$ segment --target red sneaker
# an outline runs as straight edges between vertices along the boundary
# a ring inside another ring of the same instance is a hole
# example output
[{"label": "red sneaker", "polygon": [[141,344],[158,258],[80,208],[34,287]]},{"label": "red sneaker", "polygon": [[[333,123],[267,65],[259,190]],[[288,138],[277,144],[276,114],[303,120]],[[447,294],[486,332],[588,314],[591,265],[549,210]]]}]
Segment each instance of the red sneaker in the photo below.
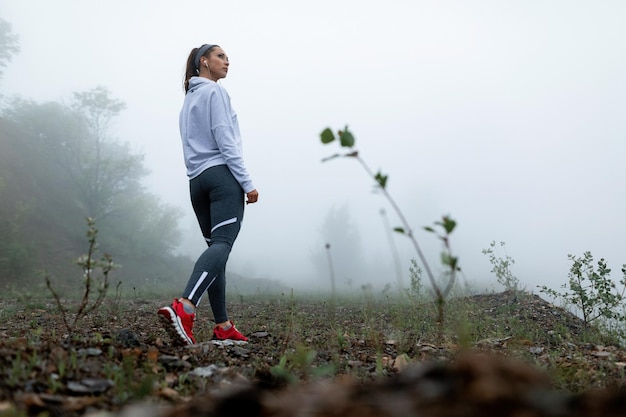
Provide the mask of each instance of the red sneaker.
[{"label": "red sneaker", "polygon": [[246,337],[237,330],[233,322],[231,320],[231,327],[225,330],[219,326],[215,326],[213,331],[214,339],[221,340],[231,340],[248,341],[248,338]]},{"label": "red sneaker", "polygon": [[157,313],[171,338],[173,343],[177,345],[191,345],[196,343],[192,330],[195,319],[195,313],[190,314],[184,311],[184,304],[177,299],[175,299],[170,306],[160,308]]}]

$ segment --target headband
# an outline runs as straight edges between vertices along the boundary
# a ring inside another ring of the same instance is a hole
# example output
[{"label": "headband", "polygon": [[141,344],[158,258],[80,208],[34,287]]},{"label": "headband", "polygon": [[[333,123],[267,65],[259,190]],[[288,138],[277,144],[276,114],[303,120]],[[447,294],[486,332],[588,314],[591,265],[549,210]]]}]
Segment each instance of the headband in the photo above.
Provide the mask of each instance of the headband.
[{"label": "headband", "polygon": [[207,50],[216,45],[210,44],[203,44],[198,50],[195,56],[194,60],[195,68],[197,69],[199,68],[200,58],[205,54]]}]

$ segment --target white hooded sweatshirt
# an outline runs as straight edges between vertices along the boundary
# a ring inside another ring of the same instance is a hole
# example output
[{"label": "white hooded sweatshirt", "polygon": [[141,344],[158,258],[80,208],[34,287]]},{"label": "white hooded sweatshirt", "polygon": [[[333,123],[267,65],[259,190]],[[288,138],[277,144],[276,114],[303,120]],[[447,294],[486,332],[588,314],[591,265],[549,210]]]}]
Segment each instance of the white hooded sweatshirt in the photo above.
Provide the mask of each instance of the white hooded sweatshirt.
[{"label": "white hooded sweatshirt", "polygon": [[206,78],[196,76],[189,79],[189,87],[179,117],[179,125],[185,162],[189,179],[193,179],[212,166],[225,164],[246,193],[255,189],[251,179],[245,167],[242,154],[242,144],[237,116],[230,103],[230,98],[226,90],[219,84]]}]

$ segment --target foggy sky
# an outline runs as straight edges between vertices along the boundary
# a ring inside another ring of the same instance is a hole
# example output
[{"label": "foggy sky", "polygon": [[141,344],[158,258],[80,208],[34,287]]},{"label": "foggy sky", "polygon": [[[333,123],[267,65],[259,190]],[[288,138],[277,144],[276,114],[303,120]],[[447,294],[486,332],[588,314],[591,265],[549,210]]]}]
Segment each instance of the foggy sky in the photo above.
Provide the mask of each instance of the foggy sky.
[{"label": "foggy sky", "polygon": [[[626,3],[619,1],[384,1],[255,2],[164,1],[2,0],[0,14],[20,38],[21,53],[11,61],[1,81],[3,94],[38,100],[68,100],[72,93],[102,85],[128,106],[115,123],[114,135],[146,155],[149,188],[166,202],[183,208],[186,239],[181,251],[197,256],[204,244],[191,210],[178,130],[178,113],[183,100],[182,81],[185,60],[191,48],[214,42],[223,47],[232,61],[228,78],[221,81],[230,94],[240,122],[246,163],[261,197],[258,204],[247,207],[242,231],[230,257],[229,269],[248,276],[280,279],[291,286],[301,282],[327,289],[329,277],[313,274],[310,255],[326,243],[320,231],[329,209],[346,204],[360,235],[365,258],[378,258],[383,268],[361,279],[381,286],[396,279],[380,210],[384,208],[392,225],[400,224],[383,197],[372,193],[373,184],[356,161],[344,159],[321,163],[322,158],[336,152],[338,147],[320,144],[318,136],[324,127],[341,128],[347,124],[356,136],[358,150],[371,167],[389,175],[388,187],[436,267],[439,242],[419,229],[448,213],[459,222],[451,243],[469,282],[495,282],[487,257],[480,252],[492,241],[505,241],[507,254],[517,261],[512,271],[530,291],[542,283],[556,288],[567,281],[568,255],[591,251],[597,259],[606,258],[616,280],[626,257],[626,186],[626,106]],[[394,237],[408,276],[409,259],[416,256],[407,239]],[[172,277],[183,286],[188,277]]]}]

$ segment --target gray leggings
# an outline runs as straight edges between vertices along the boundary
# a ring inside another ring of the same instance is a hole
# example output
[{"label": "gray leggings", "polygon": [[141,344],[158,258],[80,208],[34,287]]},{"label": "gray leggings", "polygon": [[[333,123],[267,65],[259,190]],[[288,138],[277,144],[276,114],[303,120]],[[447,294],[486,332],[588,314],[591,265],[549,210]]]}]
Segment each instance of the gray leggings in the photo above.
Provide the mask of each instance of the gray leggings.
[{"label": "gray leggings", "polygon": [[232,247],[240,229],[244,211],[244,194],[243,190],[226,165],[219,165],[207,169],[198,176],[190,180],[190,191],[192,204],[202,232],[209,247],[199,256],[182,296],[189,299],[198,307],[204,293],[208,292],[210,302],[215,322],[220,323],[228,321],[225,293],[225,267]]}]

